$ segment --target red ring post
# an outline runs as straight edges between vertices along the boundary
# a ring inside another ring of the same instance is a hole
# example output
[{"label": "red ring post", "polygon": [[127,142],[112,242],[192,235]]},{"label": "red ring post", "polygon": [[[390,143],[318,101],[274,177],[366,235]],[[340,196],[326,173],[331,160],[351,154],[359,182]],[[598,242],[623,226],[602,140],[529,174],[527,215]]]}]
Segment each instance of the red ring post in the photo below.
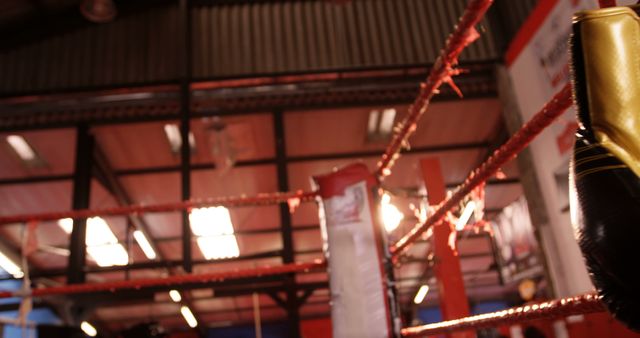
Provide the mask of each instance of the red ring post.
[{"label": "red ring post", "polygon": [[413,229],[394,244],[390,249],[392,255],[396,257],[403,252],[418,239],[428,229],[439,222],[445,217],[446,213],[454,208],[473,190],[492,176],[506,163],[517,156],[527,145],[559,116],[573,104],[571,84],[568,84],[559,92],[528,122],[503,145],[493,153],[490,157],[471,173],[461,185],[456,188],[455,193],[438,208],[424,223],[416,225]]},{"label": "red ring post", "polygon": [[388,174],[402,147],[408,142],[408,138],[415,132],[417,122],[426,111],[432,97],[438,92],[438,88],[449,78],[455,74],[451,66],[456,65],[458,57],[464,48],[476,38],[478,34],[475,30],[475,26],[481,21],[493,0],[471,0],[454,31],[449,37],[444,48],[435,63],[426,81],[421,84],[419,95],[409,109],[409,113],[400,124],[378,165],[376,176],[380,179]]},{"label": "red ring post", "polygon": [[403,337],[421,337],[438,335],[462,330],[477,329],[507,325],[538,319],[563,317],[567,316],[592,313],[605,311],[604,305],[601,302],[599,296],[593,292],[579,296],[571,297],[544,302],[536,304],[523,306],[506,310],[437,323],[414,327],[404,328],[401,333]]}]

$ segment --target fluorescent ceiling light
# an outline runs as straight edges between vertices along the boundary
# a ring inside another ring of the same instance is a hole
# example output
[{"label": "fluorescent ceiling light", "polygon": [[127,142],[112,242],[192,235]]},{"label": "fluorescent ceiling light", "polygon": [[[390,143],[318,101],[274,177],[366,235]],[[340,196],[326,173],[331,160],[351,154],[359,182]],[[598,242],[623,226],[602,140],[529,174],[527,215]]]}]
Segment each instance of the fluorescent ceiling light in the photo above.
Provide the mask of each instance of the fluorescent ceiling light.
[{"label": "fluorescent ceiling light", "polygon": [[[104,219],[100,217],[92,217],[87,219],[86,244],[88,246],[92,246],[118,243],[117,239]],[[73,227],[73,219],[69,218],[59,219],[57,223],[67,234],[71,234]]]},{"label": "fluorescent ceiling light", "polygon": [[227,208],[221,206],[217,207],[200,208],[192,210],[189,216],[190,224],[193,233],[197,236],[212,236],[233,234],[234,231],[229,212]]},{"label": "fluorescent ceiling light", "polygon": [[475,209],[476,205],[474,201],[469,201],[471,202],[468,202],[463,211],[455,226],[456,230],[460,231],[463,230],[473,213]]},{"label": "fluorescent ceiling light", "polygon": [[[164,127],[165,134],[169,142],[171,149],[172,153],[179,153],[181,148],[182,142],[181,133],[178,125],[174,124],[165,124]],[[192,151],[195,149],[195,138],[192,132],[189,132],[189,145]]]},{"label": "fluorescent ceiling light", "polygon": [[198,208],[192,210],[189,216],[190,224],[192,231],[197,237],[197,243],[203,255],[207,259],[219,259],[237,257],[239,256],[239,249],[233,226],[228,209],[221,206],[219,207]]},{"label": "fluorescent ceiling light", "polygon": [[380,113],[378,110],[372,110],[369,115],[368,124],[368,133],[371,134],[376,134],[378,130],[378,127],[377,129]]},{"label": "fluorescent ceiling light", "polygon": [[390,196],[384,192],[381,199],[381,211],[383,223],[385,228],[387,232],[391,232],[396,229],[404,217],[404,214],[399,211],[397,207],[390,203]]},{"label": "fluorescent ceiling light", "polygon": [[8,257],[1,252],[0,253],[0,267],[15,278],[20,278],[24,277],[24,274],[21,268],[13,261]]},{"label": "fluorescent ceiling light", "polygon": [[37,156],[35,152],[31,146],[27,142],[24,137],[17,135],[9,135],[6,139],[9,144],[21,159],[26,162],[31,162],[36,160]]},{"label": "fluorescent ceiling light", "polygon": [[170,290],[169,295],[173,302],[179,303],[182,300],[181,295],[177,290]]},{"label": "fluorescent ceiling light", "polygon": [[73,219],[71,218],[65,218],[57,220],[57,223],[65,233],[70,234],[71,234],[73,227]]},{"label": "fluorescent ceiling light", "polygon": [[393,126],[396,114],[396,110],[392,108],[388,109],[384,109],[380,121],[378,132],[382,135],[386,135],[390,134],[393,128]]},{"label": "fluorescent ceiling light", "polygon": [[85,321],[83,321],[80,326],[82,331],[89,336],[94,337],[97,335],[97,330],[89,323]]},{"label": "fluorescent ceiling light", "polygon": [[419,304],[423,302],[429,290],[429,286],[425,284],[421,286],[414,298],[414,302],[415,304]]},{"label": "fluorescent ceiling light", "polygon": [[148,259],[153,260],[157,257],[156,253],[147,238],[142,231],[138,230],[133,231],[133,235],[136,241]]},{"label": "fluorescent ceiling light", "polygon": [[197,237],[197,243],[203,255],[207,260],[216,259],[220,259],[238,257],[239,255],[239,249],[235,235],[219,235],[221,236]]},{"label": "fluorescent ceiling light", "polygon": [[127,252],[121,244],[110,244],[106,245],[92,246],[87,246],[87,252],[96,263],[99,267],[119,266],[123,266],[129,264],[129,258]]},{"label": "fluorescent ceiling light", "polygon": [[380,140],[388,138],[391,134],[393,129],[396,114],[396,110],[393,108],[388,108],[381,111],[375,110],[370,111],[369,115],[367,128],[369,140]]},{"label": "fluorescent ceiling light", "polygon": [[182,306],[180,311],[186,321],[191,328],[195,328],[198,324],[196,319],[190,309],[186,306]]},{"label": "fluorescent ceiling light", "polygon": [[[123,246],[119,244],[118,240],[104,219],[100,217],[92,217],[87,219],[87,227],[85,243],[87,248],[87,252],[90,256],[98,265],[102,267],[127,265],[129,261],[128,253]],[[68,218],[58,220],[58,224],[66,233],[71,234],[73,227],[73,220]]]}]

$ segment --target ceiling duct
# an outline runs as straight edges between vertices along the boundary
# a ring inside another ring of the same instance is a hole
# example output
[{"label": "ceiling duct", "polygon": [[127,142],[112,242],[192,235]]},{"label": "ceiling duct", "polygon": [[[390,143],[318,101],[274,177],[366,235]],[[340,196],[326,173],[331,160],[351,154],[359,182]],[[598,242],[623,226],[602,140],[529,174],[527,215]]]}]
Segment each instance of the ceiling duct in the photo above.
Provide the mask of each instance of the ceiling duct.
[{"label": "ceiling duct", "polygon": [[112,0],[83,0],[80,6],[80,10],[84,17],[90,21],[97,23],[104,23],[112,21],[115,17],[117,13],[116,7]]}]

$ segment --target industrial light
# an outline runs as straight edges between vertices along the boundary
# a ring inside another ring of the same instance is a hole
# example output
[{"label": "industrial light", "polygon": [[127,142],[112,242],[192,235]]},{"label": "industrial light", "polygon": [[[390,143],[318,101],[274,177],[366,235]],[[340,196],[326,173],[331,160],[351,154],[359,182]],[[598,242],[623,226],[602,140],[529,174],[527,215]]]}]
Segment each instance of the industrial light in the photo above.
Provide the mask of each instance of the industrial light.
[{"label": "industrial light", "polygon": [[227,208],[220,206],[216,207],[200,208],[192,210],[189,216],[190,224],[194,235],[203,237],[206,236],[212,236],[233,234],[234,231],[229,212]]},{"label": "industrial light", "polygon": [[190,309],[186,306],[182,306],[180,311],[186,321],[191,328],[195,328],[198,324],[196,319]]},{"label": "industrial light", "polygon": [[108,245],[91,246],[87,246],[87,252],[96,263],[99,267],[119,266],[123,266],[129,264],[129,257],[124,247],[120,244],[106,244]]},{"label": "industrial light", "polygon": [[21,268],[12,260],[1,252],[0,253],[0,267],[15,278],[20,278],[24,277],[24,274]]},{"label": "industrial light", "polygon": [[221,236],[197,237],[197,243],[203,255],[207,260],[216,259],[234,258],[239,256],[239,249],[235,235],[219,235]]},{"label": "industrial light", "polygon": [[[178,125],[174,124],[165,124],[164,127],[165,134],[169,142],[171,149],[172,153],[179,153],[181,149],[182,143],[181,133]],[[195,148],[195,139],[193,133],[189,131],[189,145],[192,152]]]},{"label": "industrial light", "polygon": [[178,303],[182,300],[181,295],[177,290],[170,290],[169,295],[173,302]]},{"label": "industrial light", "polygon": [[97,330],[89,323],[85,321],[83,321],[80,326],[82,331],[87,335],[93,337],[95,337],[97,334]]},{"label": "industrial light", "polygon": [[391,232],[396,229],[404,217],[404,214],[399,211],[397,207],[390,203],[390,196],[384,192],[381,199],[381,213],[384,226],[387,232]]},{"label": "industrial light", "polygon": [[23,161],[28,162],[32,162],[37,160],[37,155],[33,149],[28,143],[24,137],[17,135],[9,135],[6,139],[9,144],[16,153]]},{"label": "industrial light", "polygon": [[83,0],[80,6],[80,10],[84,17],[90,21],[97,23],[103,23],[112,21],[115,17],[117,13],[117,10],[112,0]]},{"label": "industrial light", "polygon": [[373,134],[377,133],[379,119],[380,117],[380,112],[377,110],[373,110],[369,112],[368,127],[368,132],[369,134]]},{"label": "industrial light", "polygon": [[426,284],[425,284],[421,286],[414,298],[414,302],[415,304],[419,304],[423,302],[429,290],[429,286]]},{"label": "industrial light", "polygon": [[147,238],[143,232],[139,230],[134,230],[133,235],[136,241],[148,259],[152,260],[156,259],[157,255]]},{"label": "industrial light", "polygon": [[64,232],[68,234],[71,234],[73,227],[73,219],[71,218],[65,218],[57,220],[57,223]]},{"label": "industrial light", "polygon": [[476,207],[476,205],[474,201],[469,201],[465,207],[460,217],[456,223],[455,227],[457,231],[459,231],[463,230],[470,218],[474,211]]},{"label": "industrial light", "polygon": [[374,110],[370,111],[368,121],[368,138],[371,140],[379,140],[384,139],[390,136],[392,131],[396,114],[396,110],[393,108],[384,109],[381,113],[379,110]]},{"label": "industrial light", "polygon": [[[118,240],[104,219],[100,217],[92,217],[87,219],[87,228],[85,242],[89,256],[101,267],[105,267],[117,265],[127,265],[129,261],[128,254],[123,246],[119,244]],[[73,227],[73,221],[71,218],[59,219],[58,224],[66,233],[71,234]]]},{"label": "industrial light", "polygon": [[218,207],[199,208],[191,211],[189,216],[190,224],[192,231],[197,237],[197,243],[203,255],[207,259],[219,259],[237,257],[239,256],[239,249],[228,209],[222,206]]},{"label": "industrial light", "polygon": [[381,117],[378,132],[383,135],[387,135],[391,133],[396,114],[396,110],[392,108],[388,109],[384,109]]}]

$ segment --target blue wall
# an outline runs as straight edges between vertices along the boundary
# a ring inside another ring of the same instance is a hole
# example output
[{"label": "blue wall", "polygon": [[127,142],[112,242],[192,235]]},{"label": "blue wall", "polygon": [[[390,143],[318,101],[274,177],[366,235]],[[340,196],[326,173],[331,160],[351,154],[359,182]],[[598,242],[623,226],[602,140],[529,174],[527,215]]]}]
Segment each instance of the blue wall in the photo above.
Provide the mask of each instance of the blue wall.
[{"label": "blue wall", "polygon": [[[31,311],[27,319],[38,324],[60,324],[60,319],[50,310],[46,308],[39,308]],[[22,338],[22,329],[18,327],[10,325],[4,326],[4,333],[3,338]],[[18,280],[8,280],[4,281],[0,281],[0,290],[16,290],[20,288],[22,284],[22,282]],[[18,314],[18,311],[6,311],[4,312],[0,312],[0,317],[9,318],[17,318]],[[0,304],[18,304],[20,300],[19,298],[9,298],[5,299],[0,299]],[[29,333],[28,337],[37,337],[33,329],[29,329]]]},{"label": "blue wall", "polygon": [[[508,308],[508,303],[501,301],[490,301],[488,302],[483,302],[475,304],[471,309],[471,314],[475,315],[492,312],[503,310]],[[438,322],[442,321],[442,316],[439,307],[431,307],[427,308],[421,308],[418,310],[417,317],[425,324],[429,324]]]},{"label": "blue wall", "polygon": [[[251,325],[249,326],[239,326],[219,328],[212,328],[208,330],[207,335],[208,338],[256,338],[254,327],[255,326]],[[288,327],[287,323],[278,323],[274,324],[267,324],[262,326],[262,338],[282,338],[287,337],[288,331]]]}]

